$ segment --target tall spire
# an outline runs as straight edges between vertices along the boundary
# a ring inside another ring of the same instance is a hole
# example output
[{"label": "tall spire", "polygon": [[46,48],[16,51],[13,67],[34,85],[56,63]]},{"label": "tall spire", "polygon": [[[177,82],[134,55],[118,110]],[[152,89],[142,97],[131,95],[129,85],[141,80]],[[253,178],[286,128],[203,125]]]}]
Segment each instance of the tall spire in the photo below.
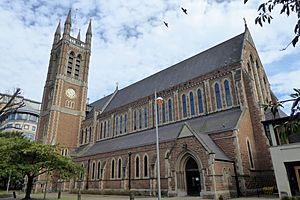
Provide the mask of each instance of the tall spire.
[{"label": "tall spire", "polygon": [[89,48],[91,47],[91,43],[92,31],[91,24],[91,20],[90,20],[86,34],[86,37],[85,42]]},{"label": "tall spire", "polygon": [[89,24],[86,35],[92,35],[91,21],[91,19],[89,23]]},{"label": "tall spire", "polygon": [[56,29],[54,37],[54,44],[58,42],[59,41],[61,36],[61,32],[60,21],[59,22]]},{"label": "tall spire", "polygon": [[66,35],[70,35],[71,29],[71,9],[70,9],[67,17],[65,22],[64,31],[64,37]]},{"label": "tall spire", "polygon": [[80,40],[80,28],[77,36],[77,39]]}]

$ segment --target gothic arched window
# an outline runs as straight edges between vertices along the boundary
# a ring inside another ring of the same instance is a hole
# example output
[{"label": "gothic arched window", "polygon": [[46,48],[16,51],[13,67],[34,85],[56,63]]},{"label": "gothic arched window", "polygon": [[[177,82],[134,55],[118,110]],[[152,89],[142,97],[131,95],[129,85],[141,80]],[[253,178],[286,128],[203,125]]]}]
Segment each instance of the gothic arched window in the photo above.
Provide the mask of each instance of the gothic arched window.
[{"label": "gothic arched window", "polygon": [[194,105],[195,107],[194,102],[194,97],[193,92],[190,92],[189,97],[190,95],[190,110],[191,116],[194,116],[195,114],[195,110]]},{"label": "gothic arched window", "polygon": [[127,114],[125,114],[124,119],[124,133],[128,132],[127,131]]},{"label": "gothic arched window", "polygon": [[100,128],[100,139],[102,139],[103,133],[103,123],[101,121]]},{"label": "gothic arched window", "polygon": [[137,116],[136,117],[136,112],[135,110],[133,115],[135,116],[133,116],[134,120],[133,118],[134,124],[133,122],[134,126],[135,127],[133,127],[135,131],[137,126],[136,122],[137,124],[136,120]]},{"label": "gothic arched window", "polygon": [[118,135],[118,117],[116,117],[115,120],[115,135]]},{"label": "gothic arched window", "polygon": [[92,174],[91,178],[92,180],[95,179],[95,162],[93,162],[92,165]]},{"label": "gothic arched window", "polygon": [[89,142],[93,141],[92,140],[92,127],[89,127]]},{"label": "gothic arched window", "polygon": [[83,132],[85,131],[81,130],[80,143],[81,144],[83,144],[83,140],[84,134]]},{"label": "gothic arched window", "polygon": [[97,172],[97,179],[100,179],[101,169],[101,163],[102,162],[98,161]]},{"label": "gothic arched window", "polygon": [[182,110],[184,119],[186,116],[187,118],[187,109],[186,100],[186,96],[184,93],[182,96]]},{"label": "gothic arched window", "polygon": [[85,132],[85,143],[87,143],[88,139],[87,141],[88,137],[88,129],[86,127]]},{"label": "gothic arched window", "polygon": [[97,179],[100,179],[101,169],[101,163],[102,162],[98,161],[97,168]]},{"label": "gothic arched window", "polygon": [[120,134],[122,134],[123,126],[123,116],[120,116]]},{"label": "gothic arched window", "polygon": [[249,160],[250,164],[250,168],[254,168],[254,165],[252,151],[251,146],[249,141],[247,138],[247,145]]},{"label": "gothic arched window", "polygon": [[172,101],[170,98],[168,101],[168,110],[169,114],[168,112],[169,120],[170,121],[174,120],[173,119],[173,112],[172,105]]},{"label": "gothic arched window", "polygon": [[226,80],[224,82],[225,94],[226,98],[226,102],[227,106],[232,106],[232,101],[230,89],[229,82],[230,81]]},{"label": "gothic arched window", "polygon": [[72,75],[73,67],[74,55],[75,57],[73,50],[69,55],[67,67],[67,76],[71,76]]},{"label": "gothic arched window", "polygon": [[222,107],[221,95],[219,85],[218,83],[215,83],[215,95],[216,101],[217,109],[221,109]]},{"label": "gothic arched window", "polygon": [[118,176],[116,177],[121,178],[122,170],[121,171],[122,167],[122,162],[120,158],[118,161]]},{"label": "gothic arched window", "polygon": [[143,128],[142,127],[142,112],[143,111],[139,110],[139,129]]},{"label": "gothic arched window", "polygon": [[112,160],[111,163],[111,178],[114,179],[115,177],[115,160]]},{"label": "gothic arched window", "polygon": [[79,79],[77,78],[79,78],[80,69],[81,55],[78,55],[76,59],[75,69],[75,73],[74,74],[75,78]]},{"label": "gothic arched window", "polygon": [[165,104],[163,101],[162,108],[162,123],[165,123],[166,121],[166,113]]},{"label": "gothic arched window", "polygon": [[197,90],[198,102],[198,107],[199,113],[203,113],[204,112],[203,105],[202,93],[201,89],[199,89]]},{"label": "gothic arched window", "polygon": [[148,115],[147,108],[144,108],[144,127],[147,128],[148,126]]},{"label": "gothic arched window", "polygon": [[144,177],[148,177],[148,157],[146,154],[144,157]]},{"label": "gothic arched window", "polygon": [[106,138],[106,120],[104,123],[104,131],[103,138]]},{"label": "gothic arched window", "polygon": [[136,157],[135,168],[135,175],[136,177],[140,177],[140,168],[139,170],[140,166],[140,160],[138,156]]}]

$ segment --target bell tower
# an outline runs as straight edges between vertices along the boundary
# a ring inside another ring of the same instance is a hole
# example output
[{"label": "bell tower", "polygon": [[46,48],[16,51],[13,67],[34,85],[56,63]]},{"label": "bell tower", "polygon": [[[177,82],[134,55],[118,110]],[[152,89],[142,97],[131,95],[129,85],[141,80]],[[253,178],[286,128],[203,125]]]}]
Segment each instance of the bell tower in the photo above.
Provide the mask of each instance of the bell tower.
[{"label": "bell tower", "polygon": [[49,63],[47,77],[43,93],[41,112],[37,133],[37,140],[47,144],[62,144],[65,148],[62,153],[66,154],[71,150],[77,146],[78,138],[81,122],[85,116],[87,93],[89,63],[91,51],[91,42],[92,34],[90,21],[87,29],[85,41],[80,41],[80,31],[76,38],[71,36],[71,9],[65,21],[63,34],[61,37],[61,28],[60,21],[55,32]]}]

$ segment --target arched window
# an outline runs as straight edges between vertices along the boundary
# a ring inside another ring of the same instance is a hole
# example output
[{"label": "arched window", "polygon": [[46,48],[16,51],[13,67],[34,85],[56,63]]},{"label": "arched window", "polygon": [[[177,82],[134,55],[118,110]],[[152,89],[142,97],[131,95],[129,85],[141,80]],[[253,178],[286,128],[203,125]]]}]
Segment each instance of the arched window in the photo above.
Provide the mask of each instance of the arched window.
[{"label": "arched window", "polygon": [[102,162],[98,161],[97,168],[97,179],[100,179],[101,169],[101,163]]},{"label": "arched window", "polygon": [[107,137],[111,136],[110,135],[110,121],[108,119],[107,124]]},{"label": "arched window", "polygon": [[157,103],[157,122],[159,125],[160,121],[160,107]]},{"label": "arched window", "polygon": [[92,174],[91,179],[94,180],[95,178],[95,162],[93,162],[92,165]]},{"label": "arched window", "polygon": [[184,93],[182,96],[182,110],[184,119],[186,116],[187,118],[187,109],[186,100],[186,96]]},{"label": "arched window", "polygon": [[204,112],[203,105],[202,93],[201,89],[199,89],[197,90],[198,102],[198,107],[199,113],[203,113]]},{"label": "arched window", "polygon": [[194,116],[195,114],[195,110],[194,105],[195,107],[194,102],[194,97],[193,92],[190,92],[189,97],[190,95],[190,110],[191,116]]},{"label": "arched window", "polygon": [[148,126],[148,115],[147,108],[144,108],[144,127],[147,128]]},{"label": "arched window", "polygon": [[92,128],[90,126],[89,131],[89,142],[93,141],[92,140]]},{"label": "arched window", "polygon": [[218,83],[215,83],[215,95],[216,101],[217,109],[221,109],[222,108],[221,95],[219,85]]},{"label": "arched window", "polygon": [[254,168],[254,164],[253,159],[251,146],[249,140],[247,140],[247,146],[249,158],[250,166],[250,168]]},{"label": "arched window", "polygon": [[102,139],[102,138],[103,134],[102,136],[103,132],[103,123],[101,121],[100,128],[100,139]]},{"label": "arched window", "polygon": [[134,117],[133,115],[134,121],[134,127],[133,127],[135,131],[137,126],[136,122],[137,124],[136,120],[137,116],[136,115],[136,111],[134,111]]},{"label": "arched window", "polygon": [[224,82],[225,94],[226,98],[226,102],[227,106],[232,106],[232,101],[230,89],[229,82],[230,81],[226,80]]},{"label": "arched window", "polygon": [[123,116],[120,116],[120,134],[122,134],[123,127],[123,123],[122,125],[123,121]]},{"label": "arched window", "polygon": [[118,178],[121,178],[122,169],[121,171],[122,167],[122,162],[120,158],[118,161]]},{"label": "arched window", "polygon": [[169,120],[170,121],[174,120],[173,119],[173,112],[172,105],[172,101],[170,98],[168,101],[168,108],[169,114],[168,112]]},{"label": "arched window", "polygon": [[112,160],[111,163],[111,178],[114,179],[115,177],[115,160]]},{"label": "arched window", "polygon": [[140,168],[139,170],[140,166],[140,161],[138,156],[136,157],[135,168],[135,175],[136,177],[140,177]]},{"label": "arched window", "polygon": [[118,135],[118,117],[116,117],[115,120],[115,135]]},{"label": "arched window", "polygon": [[148,157],[146,154],[144,157],[144,177],[148,177]]},{"label": "arched window", "polygon": [[143,111],[139,110],[139,129],[143,128],[142,127],[142,112]]},{"label": "arched window", "polygon": [[104,131],[103,138],[106,138],[106,120],[104,123]]},{"label": "arched window", "polygon": [[69,55],[67,69],[67,76],[71,76],[72,75],[73,67],[74,53],[75,52],[71,52]]},{"label": "arched window", "polygon": [[81,145],[83,142],[84,132],[85,131],[81,130],[80,143]]},{"label": "arched window", "polygon": [[87,143],[88,139],[87,141],[88,137],[88,129],[86,127],[85,132],[85,143]]},{"label": "arched window", "polygon": [[127,114],[125,114],[124,119],[124,133],[128,132],[127,131]]},{"label": "arched window", "polygon": [[162,108],[162,123],[165,123],[166,121],[166,113],[165,104],[163,101]]},{"label": "arched window", "polygon": [[77,80],[79,77],[80,69],[81,55],[78,55],[76,59],[75,70],[75,71],[74,75]]}]

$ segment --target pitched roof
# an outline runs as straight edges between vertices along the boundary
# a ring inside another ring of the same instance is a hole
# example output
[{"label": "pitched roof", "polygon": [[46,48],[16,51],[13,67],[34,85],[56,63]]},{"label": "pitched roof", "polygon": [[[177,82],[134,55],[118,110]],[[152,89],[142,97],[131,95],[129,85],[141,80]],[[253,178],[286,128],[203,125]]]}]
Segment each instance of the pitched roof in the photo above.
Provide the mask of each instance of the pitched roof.
[{"label": "pitched roof", "polygon": [[111,94],[109,95],[104,97],[88,105],[88,107],[89,105],[92,109],[91,111],[87,113],[86,119],[88,119],[94,116],[93,115],[93,114],[92,110],[97,110],[97,111],[102,110],[103,110],[103,109],[106,104],[110,99],[113,94]]},{"label": "pitched roof", "polygon": [[[211,114],[206,116],[202,116],[191,119],[170,124],[159,127],[159,134],[160,142],[174,141],[177,137],[179,133],[186,122],[192,129],[193,129],[206,144],[210,149],[210,150],[216,154],[216,158],[224,160],[228,160],[228,158],[222,151],[210,138],[208,134],[212,132],[220,132],[224,131],[233,130],[236,125],[241,114],[241,110],[238,108],[232,108],[232,109],[216,113]],[[79,157],[94,155],[103,153],[127,149],[142,146],[154,144],[156,140],[155,128],[150,129],[122,136],[97,142],[88,149],[81,153],[77,151]]]},{"label": "pitched roof", "polygon": [[161,91],[200,76],[208,73],[212,71],[230,64],[240,61],[242,53],[245,32],[230,39],[211,48],[196,55],[161,71],[148,77],[129,86],[118,91],[117,93],[104,111],[109,111],[119,107],[135,101],[144,97],[149,96],[154,93],[155,89],[157,91]]}]

